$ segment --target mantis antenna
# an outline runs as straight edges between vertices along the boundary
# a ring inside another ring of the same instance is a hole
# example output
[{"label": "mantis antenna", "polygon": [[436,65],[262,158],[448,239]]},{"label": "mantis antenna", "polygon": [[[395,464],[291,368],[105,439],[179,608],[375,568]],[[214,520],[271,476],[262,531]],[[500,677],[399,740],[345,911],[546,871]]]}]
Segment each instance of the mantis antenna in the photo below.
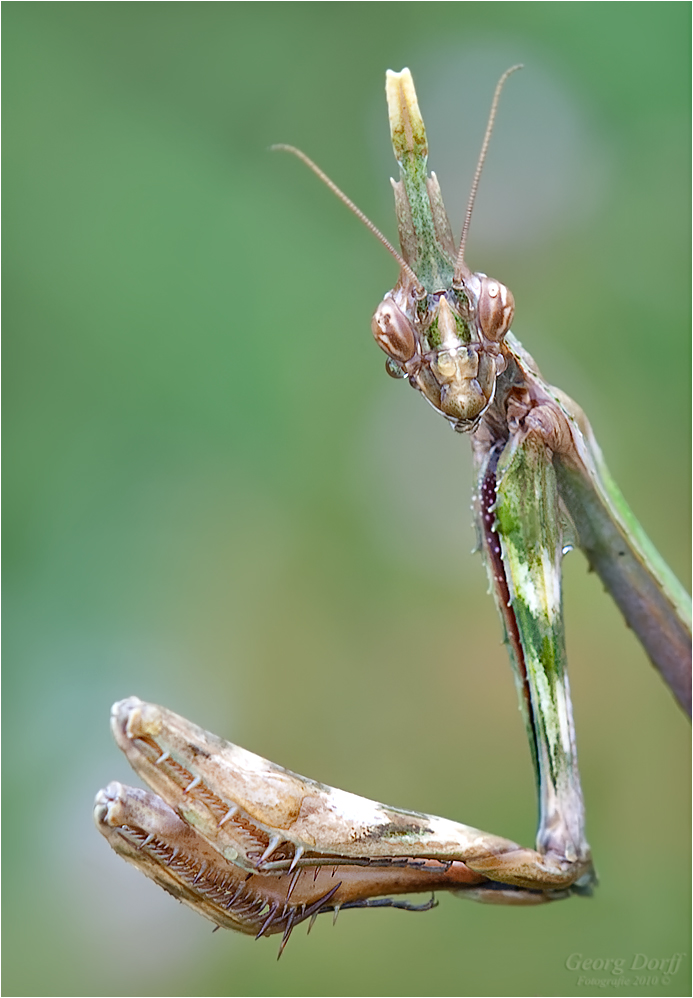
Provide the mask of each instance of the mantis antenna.
[{"label": "mantis antenna", "polygon": [[285,144],[275,144],[270,147],[270,151],[285,151],[292,154],[301,160],[377,238],[397,262],[402,270],[407,273],[416,288],[423,292],[421,283],[413,270],[376,226],[332,180],[304,153],[296,147]]},{"label": "mantis antenna", "polygon": [[492,133],[501,93],[504,85],[509,76],[517,70],[523,68],[523,64],[517,64],[506,70],[500,78],[496,86],[486,129],[469,196],[454,273],[453,284],[461,283],[464,277],[470,273],[464,259],[466,242],[478,187]]}]

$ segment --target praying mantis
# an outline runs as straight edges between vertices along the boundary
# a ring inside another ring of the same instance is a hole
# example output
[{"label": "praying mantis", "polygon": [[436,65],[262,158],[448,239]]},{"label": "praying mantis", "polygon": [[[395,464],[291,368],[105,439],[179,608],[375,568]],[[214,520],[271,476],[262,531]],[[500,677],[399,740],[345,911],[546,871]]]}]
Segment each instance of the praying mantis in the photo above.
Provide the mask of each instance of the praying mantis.
[{"label": "praying mantis", "polygon": [[470,434],[477,476],[474,503],[481,547],[509,651],[536,777],[540,814],[534,849],[446,818],[391,807],[301,777],[206,731],[166,709],[131,697],[114,705],[111,720],[115,741],[152,792],[112,783],[96,795],[94,821],[116,852],[176,897],[218,925],[258,937],[281,933],[280,956],[295,926],[324,912],[359,907],[430,908],[432,899],[416,906],[401,895],[445,890],[484,903],[533,905],[591,893],[596,880],[588,843],[566,664],[561,587],[561,561],[569,539],[581,547],[681,706],[691,713],[689,598],[630,512],[606,467],[586,417],[570,398],[544,381],[533,359],[511,333],[514,296],[501,282],[468,268],[465,251],[472,209],[502,87],[514,67],[503,75],[496,89],[459,244],[455,245],[436,176],[427,174],[427,136],[409,69],[388,73],[386,87],[393,147],[401,178],[393,183],[401,254],[305,154],[290,146],[276,146],[301,158],[376,235],[400,266],[399,279],[374,312],[372,330],[391,376],[408,382],[457,432]]}]

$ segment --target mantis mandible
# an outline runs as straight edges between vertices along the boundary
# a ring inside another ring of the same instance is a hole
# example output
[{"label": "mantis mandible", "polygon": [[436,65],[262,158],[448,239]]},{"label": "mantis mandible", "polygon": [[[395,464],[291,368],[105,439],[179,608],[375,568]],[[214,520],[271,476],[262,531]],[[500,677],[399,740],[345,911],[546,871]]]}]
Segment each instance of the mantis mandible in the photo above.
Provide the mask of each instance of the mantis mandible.
[{"label": "mantis mandible", "polygon": [[539,822],[534,849],[445,818],[393,808],[301,777],[211,734],[167,710],[132,697],[113,706],[112,729],[118,745],[153,792],[111,784],[96,796],[95,823],[115,850],[169,892],[218,925],[260,937],[282,932],[280,954],[297,923],[341,908],[390,906],[421,910],[432,906],[395,899],[398,895],[445,890],[479,901],[504,904],[538,904],[591,892],[596,879],[587,839],[567,673],[562,611],[561,572],[566,524],[681,705],[691,713],[689,598],[636,522],[607,470],[587,419],[573,400],[543,380],[535,363],[510,331],[515,306],[511,291],[498,281],[470,270],[464,256],[472,209],[502,86],[513,66],[497,86],[459,245],[455,245],[435,174],[427,175],[427,139],[410,71],[388,72],[386,88],[393,146],[401,178],[393,181],[401,254],[305,154],[289,146],[276,146],[301,158],[379,238],[400,266],[399,280],[376,309],[371,328],[391,376],[408,381],[454,429],[471,435],[478,484],[474,501],[483,554],[508,645],[535,771],[539,798]]}]

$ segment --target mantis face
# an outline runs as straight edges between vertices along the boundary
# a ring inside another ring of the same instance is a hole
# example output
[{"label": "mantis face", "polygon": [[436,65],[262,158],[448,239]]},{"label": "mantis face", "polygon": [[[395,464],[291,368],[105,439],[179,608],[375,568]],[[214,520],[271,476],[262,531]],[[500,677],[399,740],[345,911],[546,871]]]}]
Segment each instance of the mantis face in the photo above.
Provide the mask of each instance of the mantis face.
[{"label": "mantis face", "polygon": [[461,431],[473,429],[493,400],[498,375],[505,370],[506,361],[502,353],[503,340],[510,327],[514,311],[514,300],[509,288],[483,274],[470,274],[461,287],[420,296],[416,288],[398,286],[383,299],[373,316],[372,329],[376,342],[387,355],[386,369],[392,377],[408,378],[410,384],[421,392],[433,408],[449,419],[454,428]]}]

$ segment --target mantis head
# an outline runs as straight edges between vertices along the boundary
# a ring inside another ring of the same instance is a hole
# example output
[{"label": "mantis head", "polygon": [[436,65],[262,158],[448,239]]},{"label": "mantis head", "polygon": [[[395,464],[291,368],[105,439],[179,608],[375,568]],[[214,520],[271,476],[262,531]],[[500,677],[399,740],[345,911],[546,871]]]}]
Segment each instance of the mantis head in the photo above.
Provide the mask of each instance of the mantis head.
[{"label": "mantis head", "polygon": [[298,156],[379,239],[401,267],[398,282],[377,307],[371,325],[376,342],[387,355],[386,370],[394,378],[406,378],[457,431],[473,430],[494,399],[496,379],[507,367],[502,345],[514,314],[514,296],[501,282],[470,270],[464,259],[466,239],[481,171],[488,146],[502,86],[518,65],[506,71],[497,85],[470,196],[460,242],[456,250],[436,175],[426,173],[428,150],[426,135],[410,71],[388,72],[386,87],[393,149],[400,168],[400,181],[393,182],[401,248],[401,255],[350,199],[301,151],[287,145],[273,146]]}]

